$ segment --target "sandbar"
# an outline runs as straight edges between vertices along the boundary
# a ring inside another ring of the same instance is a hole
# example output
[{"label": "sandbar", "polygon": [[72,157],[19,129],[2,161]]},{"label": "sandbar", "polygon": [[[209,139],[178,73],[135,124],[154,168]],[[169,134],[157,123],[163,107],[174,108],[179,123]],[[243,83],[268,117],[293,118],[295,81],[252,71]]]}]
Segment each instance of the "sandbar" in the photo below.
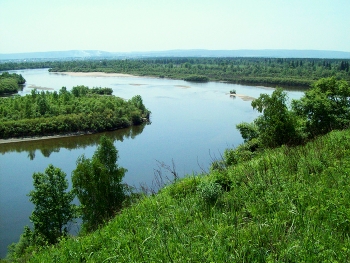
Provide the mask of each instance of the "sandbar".
[{"label": "sandbar", "polygon": [[32,84],[33,85],[28,86],[27,88],[35,89],[40,90],[55,90],[53,88],[45,87],[43,87]]},{"label": "sandbar", "polygon": [[114,73],[96,72],[50,72],[50,74],[57,74],[73,76],[80,77],[140,77],[135,75],[120,73]]},{"label": "sandbar", "polygon": [[190,86],[182,85],[175,85],[175,87],[178,87],[184,89],[190,88]]},{"label": "sandbar", "polygon": [[95,132],[72,132],[74,133],[64,134],[51,135],[43,136],[26,137],[12,138],[4,139],[0,139],[0,145],[2,144],[13,143],[31,141],[36,141],[40,140],[53,139],[70,137],[77,136],[86,135],[94,133]]},{"label": "sandbar", "polygon": [[244,101],[252,101],[256,99],[256,98],[249,96],[241,94],[230,94],[231,97],[238,97],[242,99]]}]

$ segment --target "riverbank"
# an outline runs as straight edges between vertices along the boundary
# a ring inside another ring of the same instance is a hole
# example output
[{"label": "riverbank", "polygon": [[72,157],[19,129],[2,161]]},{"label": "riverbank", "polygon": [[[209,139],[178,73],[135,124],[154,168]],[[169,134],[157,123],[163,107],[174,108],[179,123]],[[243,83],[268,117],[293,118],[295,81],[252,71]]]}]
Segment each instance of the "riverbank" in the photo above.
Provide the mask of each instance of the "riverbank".
[{"label": "riverbank", "polygon": [[347,234],[350,224],[348,219],[349,209],[350,177],[343,175],[347,173],[350,162],[348,155],[350,134],[348,130],[333,132],[303,146],[292,148],[282,147],[262,153],[250,161],[227,167],[222,171],[213,171],[205,176],[189,176],[165,187],[157,194],[143,197],[133,205],[125,208],[115,218],[95,232],[74,238],[65,238],[58,245],[45,248],[29,248],[37,252],[21,256],[31,262],[51,262],[59,259],[60,262],[81,262],[82,259],[93,262],[153,262],[157,261],[166,262],[199,262],[207,260],[213,262],[286,262],[302,262],[306,259],[311,262],[348,262],[350,245]]},{"label": "riverbank", "polygon": [[0,144],[17,143],[29,141],[34,141],[43,140],[54,139],[71,137],[75,136],[79,136],[84,135],[93,134],[93,132],[76,132],[78,133],[60,134],[56,135],[40,136],[28,137],[16,138],[0,139]]},{"label": "riverbank", "polygon": [[96,72],[50,72],[50,74],[67,75],[77,77],[139,77],[141,76],[132,75],[132,74],[114,73]]}]

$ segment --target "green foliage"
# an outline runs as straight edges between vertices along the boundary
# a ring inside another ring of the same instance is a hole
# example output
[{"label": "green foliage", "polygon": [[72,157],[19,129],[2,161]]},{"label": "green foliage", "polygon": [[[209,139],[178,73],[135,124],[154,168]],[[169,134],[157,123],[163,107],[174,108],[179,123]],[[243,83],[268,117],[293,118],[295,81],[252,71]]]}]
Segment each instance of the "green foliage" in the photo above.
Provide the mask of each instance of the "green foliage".
[{"label": "green foliage", "polygon": [[26,227],[25,225],[23,234],[21,234],[19,241],[16,243],[11,244],[8,248],[8,253],[6,257],[6,259],[11,260],[9,261],[14,261],[20,258],[25,260],[24,261],[28,260],[28,256],[30,253],[30,248],[34,249],[33,244],[33,233],[27,225]]},{"label": "green foliage", "polygon": [[223,191],[221,185],[213,181],[209,180],[202,180],[202,182],[198,185],[197,190],[198,193],[201,199],[207,204],[211,205],[216,203],[218,199],[221,195]]},{"label": "green foliage", "polygon": [[338,79],[343,79],[350,82],[350,72],[348,69],[349,59],[331,59],[267,58],[176,58],[171,58],[151,58],[119,60],[105,60],[101,62],[100,60],[68,61],[58,61],[15,63],[0,63],[0,70],[20,69],[29,68],[50,68],[50,72],[62,72],[66,71],[89,72],[125,73],[143,76],[147,76],[164,77],[176,79],[183,79],[192,75],[205,76],[211,81],[223,81],[235,83],[242,83],[254,85],[277,86],[299,86],[308,87],[315,81],[319,79],[334,76]]},{"label": "green foliage", "polygon": [[163,189],[161,190],[162,192],[166,191],[171,197],[176,198],[183,198],[196,192],[197,190],[198,183],[200,182],[200,178],[196,176],[192,176],[190,177],[182,178],[182,179],[175,183],[167,186]]},{"label": "green foliage", "polygon": [[[248,162],[229,167],[222,176],[230,181],[231,190],[219,193],[218,180],[220,172],[216,171],[205,177],[193,178],[176,181],[183,185],[178,187],[175,195],[170,195],[169,186],[158,194],[141,199],[138,203],[124,210],[104,227],[88,235],[64,240],[58,246],[49,248],[33,254],[28,262],[348,262],[350,257],[350,241],[348,234],[350,227],[350,175],[350,131],[332,132],[305,145],[293,148],[285,146],[265,152]],[[218,197],[215,206],[203,206],[203,199],[199,191],[190,190],[200,185],[210,193],[213,188],[213,196]],[[187,194],[180,195],[182,188]]]},{"label": "green foliage", "polygon": [[10,94],[17,93],[20,87],[18,86],[25,83],[25,80],[21,74],[11,73],[13,74],[11,74],[7,72],[3,72],[0,76],[0,95]]},{"label": "green foliage", "polygon": [[233,90],[230,90],[230,94],[236,94],[236,90],[235,89],[231,89]]},{"label": "green foliage", "polygon": [[4,79],[0,79],[0,95],[6,94],[17,93],[19,87],[18,86],[17,81],[13,78],[2,78]]},{"label": "green foliage", "polygon": [[121,208],[126,195],[122,180],[127,170],[117,166],[118,152],[111,140],[104,136],[102,136],[99,145],[92,158],[93,159],[87,159],[83,154],[77,161],[77,166],[72,175],[73,188],[81,204],[80,209],[83,221],[84,230],[90,231],[94,230],[113,217]]},{"label": "green foliage", "polygon": [[112,95],[113,91],[113,89],[109,88],[95,87],[91,89],[89,87],[82,85],[78,86],[73,87],[71,93],[76,97],[83,97],[89,94],[108,95]]},{"label": "green foliage", "polygon": [[185,81],[198,82],[208,82],[209,80],[210,79],[206,76],[198,75],[191,75],[184,78]]},{"label": "green foliage", "polygon": [[144,105],[140,96],[136,96],[129,101],[113,96],[102,96],[97,94],[104,93],[110,93],[109,89],[96,88],[90,89],[84,86],[73,87],[71,92],[64,87],[58,92],[39,92],[33,89],[30,95],[7,98],[0,98],[0,138],[42,135],[49,135],[61,133],[78,132],[97,132],[128,127],[132,124],[141,124],[149,119],[150,113]]},{"label": "green foliage", "polygon": [[251,141],[253,139],[258,137],[259,135],[259,133],[257,125],[254,123],[249,123],[243,122],[241,123],[236,125],[236,127],[239,131],[241,135],[245,142]]},{"label": "green foliage", "polygon": [[34,210],[30,218],[34,227],[33,237],[36,243],[41,243],[56,244],[59,238],[67,234],[66,224],[75,217],[75,206],[71,204],[74,197],[74,195],[71,191],[67,192],[68,184],[66,179],[66,175],[62,170],[51,165],[46,168],[45,173],[33,173],[33,181],[34,189],[29,194],[30,200],[35,206]]},{"label": "green foliage", "polygon": [[296,132],[296,120],[294,116],[288,109],[286,104],[287,98],[287,94],[280,87],[273,92],[271,96],[265,94],[261,94],[260,97],[252,102],[252,107],[262,113],[254,122],[257,127],[260,139],[262,144],[266,147],[275,147],[280,146],[284,144],[294,144],[299,141],[299,136]]},{"label": "green foliage", "polygon": [[306,91],[304,96],[299,101],[293,101],[293,109],[298,116],[305,120],[306,130],[310,137],[314,137],[318,135],[323,134],[335,129],[343,129],[349,127],[350,121],[350,84],[343,80],[338,80],[334,77],[330,78],[321,79],[313,84],[310,90]]},{"label": "green foliage", "polygon": [[[244,140],[248,156],[250,151],[254,152],[258,147],[272,148],[284,145],[296,145],[304,143],[308,140],[336,129],[344,129],[349,127],[350,123],[350,84],[343,80],[338,80],[334,77],[317,80],[300,100],[293,100],[292,105],[292,111],[287,106],[287,96],[285,92],[279,88],[274,91],[271,96],[267,94],[261,94],[260,97],[252,102],[252,107],[262,113],[253,123],[241,123],[236,126],[240,132]],[[237,164],[243,153],[241,150],[236,149],[225,151],[224,160],[227,165]]]}]

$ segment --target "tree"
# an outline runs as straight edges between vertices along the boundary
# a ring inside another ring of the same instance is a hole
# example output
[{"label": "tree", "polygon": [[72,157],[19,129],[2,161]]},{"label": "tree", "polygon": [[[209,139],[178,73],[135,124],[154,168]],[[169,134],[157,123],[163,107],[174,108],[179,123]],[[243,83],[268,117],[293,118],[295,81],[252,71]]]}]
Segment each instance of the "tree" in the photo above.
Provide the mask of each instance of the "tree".
[{"label": "tree", "polygon": [[277,88],[270,97],[268,94],[261,94],[260,97],[252,102],[252,107],[262,113],[254,122],[257,127],[260,140],[263,145],[267,147],[275,147],[280,146],[284,144],[292,144],[299,140],[299,136],[296,131],[296,120],[292,112],[288,110],[286,103],[287,99],[287,93],[280,88]]},{"label": "tree", "polygon": [[121,182],[127,170],[117,166],[118,152],[112,141],[103,135],[100,140],[100,143],[91,160],[82,155],[77,161],[77,166],[72,175],[73,188],[81,204],[80,208],[83,222],[83,226],[87,231],[91,231],[97,228],[106,221],[110,219],[121,209],[123,201],[125,200],[125,193],[123,184]]},{"label": "tree", "polygon": [[248,142],[255,138],[257,138],[259,135],[258,127],[253,123],[242,122],[242,123],[237,124],[236,127],[239,131],[240,132],[242,137],[244,140],[244,142]]},{"label": "tree", "polygon": [[33,173],[33,181],[34,189],[29,193],[30,201],[36,206],[29,219],[33,222],[34,228],[34,237],[38,240],[43,239],[43,241],[51,244],[55,244],[59,238],[67,234],[66,224],[74,218],[75,214],[75,206],[71,203],[74,198],[74,195],[72,191],[67,192],[68,184],[67,180],[65,179],[66,175],[61,169],[57,168],[50,164],[45,171],[45,173]]},{"label": "tree", "polygon": [[305,92],[305,95],[299,100],[292,101],[292,107],[295,113],[302,118],[303,118],[306,123],[306,130],[311,138],[312,137],[323,134],[335,129],[343,129],[348,127],[350,123],[350,88],[349,83],[343,80],[338,80],[334,77],[329,78],[324,78],[317,81],[313,84],[311,89]]}]

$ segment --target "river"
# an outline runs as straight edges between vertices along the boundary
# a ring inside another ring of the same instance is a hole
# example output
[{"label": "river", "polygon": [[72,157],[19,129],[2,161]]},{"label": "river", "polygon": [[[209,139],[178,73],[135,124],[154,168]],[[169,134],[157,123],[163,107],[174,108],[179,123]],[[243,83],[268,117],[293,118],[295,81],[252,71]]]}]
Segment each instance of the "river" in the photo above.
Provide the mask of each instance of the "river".
[{"label": "river", "polygon": [[[226,148],[237,146],[243,142],[242,138],[234,126],[242,121],[250,122],[258,116],[258,112],[253,110],[249,100],[244,100],[239,97],[233,98],[229,96],[229,91],[235,89],[237,93],[256,98],[262,93],[272,94],[273,88],[237,85],[213,82],[205,83],[192,83],[179,80],[162,79],[149,77],[73,75],[50,73],[45,69],[12,71],[23,75],[27,82],[23,90],[19,94],[23,96],[30,93],[34,87],[57,91],[64,86],[69,90],[75,85],[85,85],[91,87],[109,87],[113,89],[113,95],[128,99],[136,95],[141,95],[146,106],[151,112],[151,124],[107,133],[106,135],[113,139],[119,153],[118,164],[128,170],[124,179],[125,183],[137,187],[141,185],[153,186],[155,171],[160,169],[159,163],[164,163],[171,166],[174,162],[176,172],[181,176],[208,171],[211,162],[215,159],[219,159]],[[18,241],[25,225],[30,225],[29,217],[33,209],[33,205],[29,201],[27,194],[33,189],[32,182],[32,173],[37,172],[43,172],[50,163],[66,172],[71,187],[70,175],[75,166],[77,158],[83,154],[88,158],[92,157],[101,134],[94,134],[65,138],[4,144],[0,144],[0,259],[6,255],[8,245]],[[289,98],[298,98],[302,95],[302,91],[288,91]],[[79,232],[79,225],[71,225],[72,234]],[[162,169],[163,175],[167,175],[166,170]]]}]

